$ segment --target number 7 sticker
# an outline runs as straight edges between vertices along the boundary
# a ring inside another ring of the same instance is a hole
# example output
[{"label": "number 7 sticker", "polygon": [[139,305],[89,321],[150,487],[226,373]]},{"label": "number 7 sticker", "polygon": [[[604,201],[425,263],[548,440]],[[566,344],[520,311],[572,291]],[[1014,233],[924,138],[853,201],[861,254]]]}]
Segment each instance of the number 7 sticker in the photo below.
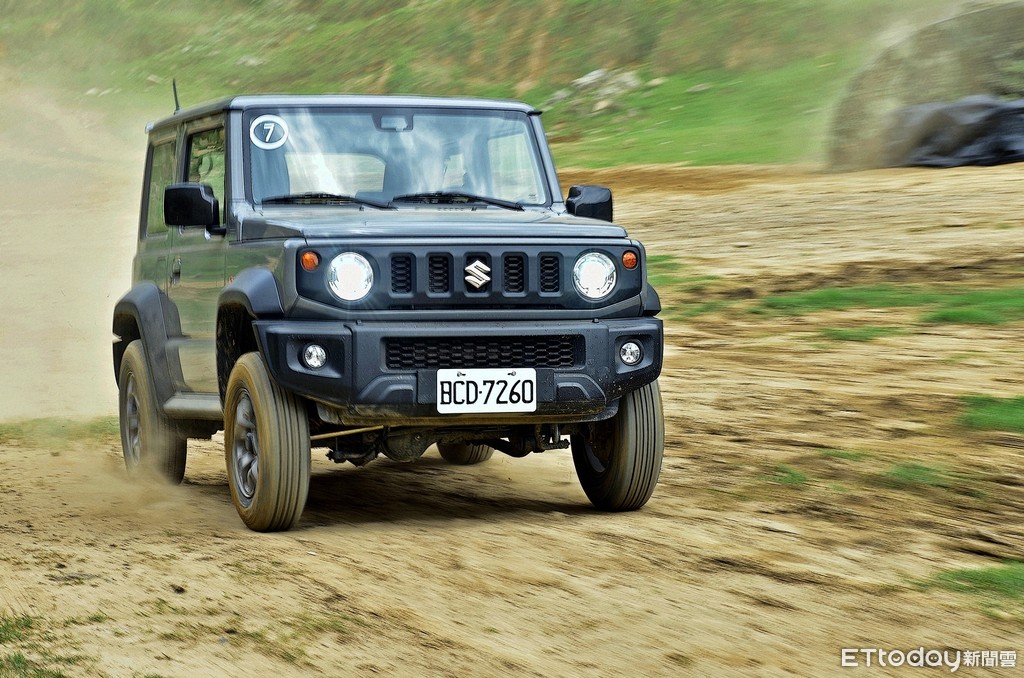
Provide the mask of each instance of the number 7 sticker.
[{"label": "number 7 sticker", "polygon": [[250,140],[256,147],[266,150],[274,150],[284,145],[288,137],[288,126],[282,118],[274,115],[262,115],[253,120],[250,126]]}]

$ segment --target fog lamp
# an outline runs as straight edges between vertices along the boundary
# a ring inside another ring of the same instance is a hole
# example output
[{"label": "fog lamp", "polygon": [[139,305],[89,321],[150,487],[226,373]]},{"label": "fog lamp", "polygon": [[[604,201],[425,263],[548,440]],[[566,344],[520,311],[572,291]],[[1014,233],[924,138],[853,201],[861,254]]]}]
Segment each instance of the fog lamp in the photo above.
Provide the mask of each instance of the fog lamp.
[{"label": "fog lamp", "polygon": [[302,361],[307,368],[315,370],[322,368],[327,363],[327,353],[324,347],[317,344],[308,344],[304,349],[302,356]]},{"label": "fog lamp", "polygon": [[622,362],[628,366],[633,366],[637,364],[642,360],[643,356],[642,348],[638,343],[631,341],[624,342],[619,350],[619,355]]}]

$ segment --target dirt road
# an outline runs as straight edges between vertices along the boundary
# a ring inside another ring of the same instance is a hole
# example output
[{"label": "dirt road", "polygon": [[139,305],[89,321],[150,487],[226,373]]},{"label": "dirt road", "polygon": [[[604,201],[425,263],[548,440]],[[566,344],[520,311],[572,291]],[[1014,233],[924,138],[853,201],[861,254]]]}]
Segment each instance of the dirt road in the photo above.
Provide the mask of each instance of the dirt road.
[{"label": "dirt road", "polygon": [[[565,452],[493,460],[476,468],[447,467],[434,452],[410,466],[381,461],[362,469],[333,465],[316,451],[311,496],[301,524],[292,533],[261,535],[245,531],[230,505],[219,442],[191,442],[185,484],[174,488],[126,481],[115,439],[101,436],[78,441],[0,439],[0,661],[23,660],[71,675],[782,675],[834,675],[842,648],[1015,650],[1024,666],[1024,610],[921,584],[944,570],[1024,559],[1024,441],[1015,435],[971,432],[957,425],[961,394],[1020,395],[1024,389],[1021,324],[988,327],[922,324],[916,309],[871,309],[786,317],[748,314],[742,306],[771,293],[842,283],[951,281],[977,287],[1011,285],[1023,271],[1021,167],[939,172],[899,171],[827,176],[790,168],[629,169],[564,175],[562,183],[593,177],[616,187],[617,217],[656,254],[675,254],[688,274],[711,285],[667,290],[668,352],[662,384],[669,426],[662,481],[651,503],[637,514],[603,515],[591,512]],[[132,247],[115,241],[133,228],[114,192],[89,188],[106,173],[81,182],[69,168],[52,210],[20,194],[3,208],[2,411],[5,417],[67,412],[83,396],[97,413],[113,409],[106,343],[84,346],[86,336],[106,340],[107,306],[125,283],[108,265]],[[821,327],[899,326],[902,331],[869,343],[823,341]],[[734,303],[684,321],[679,311],[708,298]],[[892,473],[897,468],[932,468],[941,481],[919,482]],[[59,215],[86,208],[92,223],[62,225]],[[70,312],[67,332],[45,321],[58,306]],[[39,231],[75,243],[39,251]],[[962,669],[968,675],[1011,675],[1014,670]],[[42,372],[53,386],[41,392],[32,377]],[[39,286],[59,305],[37,303]]]}]

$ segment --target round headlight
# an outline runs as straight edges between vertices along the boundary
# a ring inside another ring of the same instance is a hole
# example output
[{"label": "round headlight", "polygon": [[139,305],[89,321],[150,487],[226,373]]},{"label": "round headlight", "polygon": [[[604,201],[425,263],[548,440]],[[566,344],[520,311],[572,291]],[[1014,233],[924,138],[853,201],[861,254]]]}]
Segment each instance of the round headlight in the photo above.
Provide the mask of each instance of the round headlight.
[{"label": "round headlight", "polygon": [[614,264],[608,256],[597,252],[592,252],[581,255],[577,260],[573,268],[573,280],[576,288],[582,296],[592,300],[602,299],[610,294],[616,284],[616,269]]},{"label": "round headlight", "polygon": [[341,300],[351,302],[360,300],[370,292],[374,279],[372,267],[365,257],[357,253],[351,252],[345,252],[335,257],[329,264],[327,272],[327,285],[331,292]]}]

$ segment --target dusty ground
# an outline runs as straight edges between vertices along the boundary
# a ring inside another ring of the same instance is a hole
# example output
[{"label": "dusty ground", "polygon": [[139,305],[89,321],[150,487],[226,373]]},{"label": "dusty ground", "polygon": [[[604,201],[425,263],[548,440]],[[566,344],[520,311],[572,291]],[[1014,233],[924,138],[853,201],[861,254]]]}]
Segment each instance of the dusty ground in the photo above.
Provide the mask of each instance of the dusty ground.
[{"label": "dusty ground", "polygon": [[[969,432],[956,425],[960,394],[1020,395],[1024,390],[1021,325],[988,328],[920,324],[913,310],[871,310],[788,318],[749,315],[733,308],[668,323],[664,389],[668,441],[661,485],[645,510],[621,516],[591,512],[565,452],[494,461],[469,469],[445,466],[434,452],[410,466],[381,461],[360,470],[316,458],[309,505],[297,530],[263,536],[244,530],[229,501],[222,453],[216,442],[192,442],[185,483],[175,488],[126,481],[115,442],[0,442],[0,618],[32,620],[20,641],[0,639],[0,661],[14,652],[68,675],[712,675],[834,675],[842,648],[1016,650],[1024,664],[1024,623],[1014,612],[963,594],[915,585],[945,569],[996,564],[1002,558],[1024,559],[1024,440],[1010,434]],[[1023,272],[1021,167],[819,175],[799,168],[648,169],[566,174],[563,184],[594,177],[617,188],[617,217],[656,254],[676,254],[689,273],[721,277],[706,294],[733,301],[841,282],[957,282],[977,286],[1010,285]],[[114,139],[75,145],[81,129],[56,114],[49,135],[66,135],[68,154],[26,163],[32,172],[0,176],[19,188],[0,205],[0,319],[0,417],[109,413],[115,408],[107,342],[109,307],[128,279],[123,260],[134,227],[137,151]],[[868,343],[822,342],[820,327],[899,325],[907,332]],[[944,472],[942,484],[886,482],[885,471],[912,462]],[[6,154],[24,152],[29,142],[9,132],[0,139]],[[674,309],[701,296],[692,290],[666,294]],[[4,99],[8,132],[18,117]],[[806,479],[791,483],[784,469],[798,469]],[[969,675],[998,675],[999,669],[960,670]],[[127,167],[104,164],[116,154]]]}]

